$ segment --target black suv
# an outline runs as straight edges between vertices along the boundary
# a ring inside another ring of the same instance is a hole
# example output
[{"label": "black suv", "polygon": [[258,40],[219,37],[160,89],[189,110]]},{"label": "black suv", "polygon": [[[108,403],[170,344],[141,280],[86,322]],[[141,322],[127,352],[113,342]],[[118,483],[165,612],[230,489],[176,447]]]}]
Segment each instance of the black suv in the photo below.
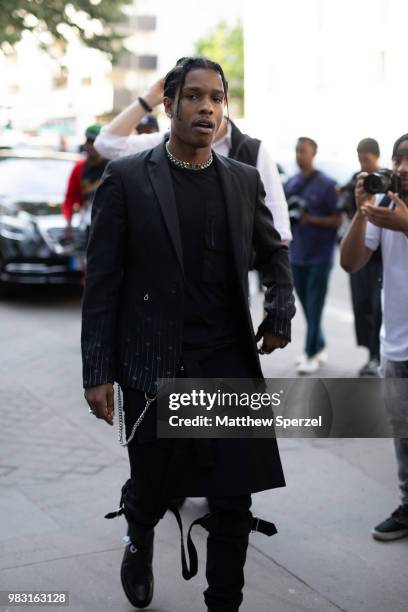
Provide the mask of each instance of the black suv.
[{"label": "black suv", "polygon": [[75,214],[72,222],[73,228],[72,240],[67,241],[65,235],[66,222],[61,209],[68,180],[74,164],[80,158],[78,155],[51,151],[0,150],[0,286],[5,283],[10,284],[80,284],[81,280],[86,242],[86,230],[81,226],[79,214]]}]

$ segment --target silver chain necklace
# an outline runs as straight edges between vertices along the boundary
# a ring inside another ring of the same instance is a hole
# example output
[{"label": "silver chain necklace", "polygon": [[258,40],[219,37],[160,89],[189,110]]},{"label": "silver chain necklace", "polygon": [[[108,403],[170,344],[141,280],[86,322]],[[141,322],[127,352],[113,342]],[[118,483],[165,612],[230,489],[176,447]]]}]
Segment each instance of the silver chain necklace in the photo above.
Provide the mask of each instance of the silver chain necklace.
[{"label": "silver chain necklace", "polygon": [[203,170],[207,168],[212,164],[213,160],[213,156],[212,151],[209,158],[204,162],[200,164],[196,164],[180,160],[171,153],[169,149],[169,144],[170,143],[166,142],[166,150],[168,158],[172,164],[179,168],[197,171]]},{"label": "silver chain necklace", "polygon": [[124,413],[123,404],[122,391],[119,384],[117,386],[117,395],[118,417],[118,440],[121,446],[125,447],[130,444],[134,437],[137,429],[140,425],[144,418],[150,406],[155,400],[157,396],[150,397],[145,393],[146,404],[142,412],[134,424],[131,432],[128,438],[126,440],[125,430]]}]

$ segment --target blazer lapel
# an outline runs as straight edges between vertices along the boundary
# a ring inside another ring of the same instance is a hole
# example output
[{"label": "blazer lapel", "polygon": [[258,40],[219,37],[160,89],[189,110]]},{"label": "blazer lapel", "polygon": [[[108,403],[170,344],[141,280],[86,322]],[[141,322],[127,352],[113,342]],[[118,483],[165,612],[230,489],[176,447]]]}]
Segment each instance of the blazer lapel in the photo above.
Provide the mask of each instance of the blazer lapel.
[{"label": "blazer lapel", "polygon": [[242,196],[236,176],[225,162],[222,157],[212,152],[216,159],[217,167],[226,205],[233,255],[239,276],[240,278],[243,268],[242,256],[243,252],[242,243],[243,238],[242,221],[242,206],[241,204]]},{"label": "blazer lapel", "polygon": [[154,148],[148,163],[148,171],[153,188],[160,205],[163,216],[174,248],[178,259],[183,271],[183,257],[178,215],[173,187],[164,144],[164,143]]}]

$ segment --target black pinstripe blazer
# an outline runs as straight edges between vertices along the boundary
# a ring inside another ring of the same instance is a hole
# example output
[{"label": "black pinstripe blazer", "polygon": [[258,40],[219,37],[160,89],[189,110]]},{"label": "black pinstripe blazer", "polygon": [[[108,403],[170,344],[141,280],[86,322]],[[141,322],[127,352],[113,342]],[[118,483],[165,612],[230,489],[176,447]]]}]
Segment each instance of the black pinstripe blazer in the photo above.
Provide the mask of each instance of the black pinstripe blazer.
[{"label": "black pinstripe blazer", "polygon": [[[117,380],[122,386],[153,392],[158,377],[173,377],[177,370],[181,355],[183,316],[183,258],[175,198],[164,143],[153,149],[108,163],[93,202],[91,231],[87,254],[87,270],[82,311],[83,384],[85,388]],[[266,291],[265,307],[268,315],[261,327],[290,338],[290,322],[295,310],[287,248],[281,245],[279,233],[274,229],[271,213],[264,203],[263,186],[256,168],[213,154],[225,198],[237,285],[237,312],[243,322],[241,334],[252,359],[254,376],[262,377],[247,299],[247,273],[252,263],[262,273]]]}]

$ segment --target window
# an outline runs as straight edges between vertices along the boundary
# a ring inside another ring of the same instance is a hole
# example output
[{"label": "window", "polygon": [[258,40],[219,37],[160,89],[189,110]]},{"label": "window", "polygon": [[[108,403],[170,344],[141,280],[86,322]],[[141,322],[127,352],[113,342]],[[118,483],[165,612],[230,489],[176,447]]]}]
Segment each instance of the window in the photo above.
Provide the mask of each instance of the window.
[{"label": "window", "polygon": [[73,162],[66,160],[58,160],[43,158],[29,159],[31,158],[2,158],[0,161],[0,179],[2,195],[23,200],[25,199],[30,200],[29,195],[37,194],[39,207],[42,199],[52,198],[58,201],[63,201],[66,186],[68,179],[73,167]]},{"label": "window", "polygon": [[128,106],[134,100],[134,96],[132,92],[128,89],[124,88],[116,88],[114,91],[113,108],[114,112],[119,112]]},{"label": "window", "polygon": [[136,17],[136,28],[140,30],[149,31],[155,30],[156,28],[156,23],[157,21],[156,16],[142,15]]},{"label": "window", "polygon": [[89,76],[85,77],[82,77],[80,81],[81,86],[91,86],[92,84],[92,78]]},{"label": "window", "polygon": [[156,70],[158,63],[158,59],[156,55],[137,55],[128,51],[123,51],[120,55],[116,67],[129,70]]},{"label": "window", "polygon": [[19,94],[20,92],[20,85],[18,84],[12,84],[8,86],[8,90],[10,94]]},{"label": "window", "polygon": [[156,70],[157,68],[158,61],[157,60],[157,56],[155,55],[141,55],[139,56],[138,57],[138,66],[140,69],[147,70]]},{"label": "window", "polygon": [[119,58],[116,64],[117,67],[129,70],[133,70],[138,68],[138,60],[136,55],[124,49],[120,54]]},{"label": "window", "polygon": [[52,80],[53,88],[56,89],[61,89],[67,87],[68,83],[68,70],[66,66],[61,66],[58,74],[54,75],[53,79]]}]

